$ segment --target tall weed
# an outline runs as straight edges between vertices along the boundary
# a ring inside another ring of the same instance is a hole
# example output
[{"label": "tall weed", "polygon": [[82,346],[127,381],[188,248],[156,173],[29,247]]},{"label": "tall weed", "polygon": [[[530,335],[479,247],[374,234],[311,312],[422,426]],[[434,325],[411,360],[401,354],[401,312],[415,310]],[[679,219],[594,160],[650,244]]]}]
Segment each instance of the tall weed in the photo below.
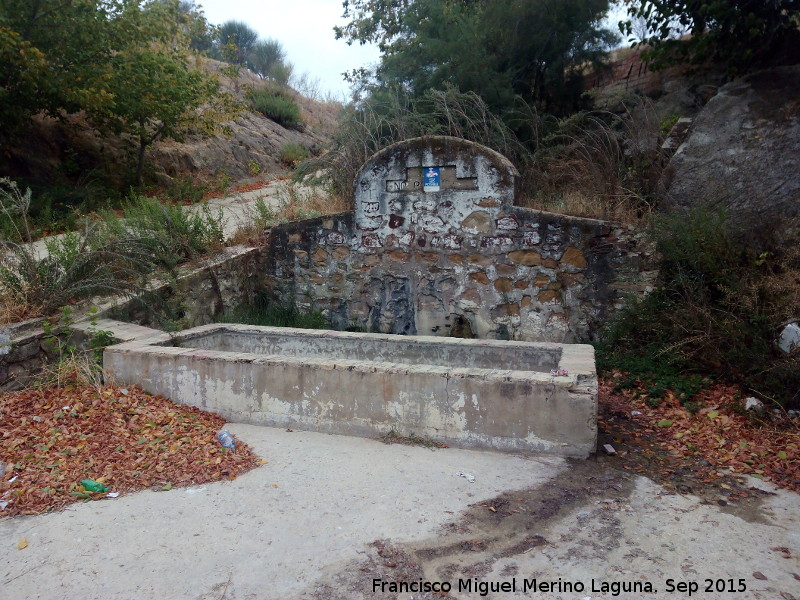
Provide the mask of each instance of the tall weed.
[{"label": "tall weed", "polygon": [[13,219],[10,229],[12,235],[0,241],[0,319],[15,320],[50,314],[58,308],[73,301],[99,295],[131,295],[141,291],[140,277],[150,269],[150,249],[138,239],[125,235],[111,241],[99,223],[84,220],[81,230],[46,239],[43,250],[28,242],[32,237],[32,226],[29,214],[31,195],[29,188],[23,193],[14,182],[4,178],[0,182],[0,213]]},{"label": "tall weed", "polygon": [[179,205],[163,204],[157,198],[135,197],[125,206],[123,219],[118,218],[115,213],[104,213],[104,220],[111,234],[116,237],[133,236],[150,245],[153,262],[170,269],[181,263],[201,255],[220,250],[224,241],[222,213],[213,214],[207,204],[201,205],[200,209],[191,211]]},{"label": "tall weed", "polygon": [[290,142],[283,145],[280,150],[279,157],[282,163],[292,168],[296,168],[301,163],[309,157],[309,150],[300,144]]},{"label": "tall weed", "polygon": [[151,252],[148,246],[133,238],[127,237],[110,241],[102,233],[96,223],[87,223],[85,230],[46,240],[47,253],[41,253],[31,245],[9,242],[2,251],[3,259],[0,269],[0,304],[5,306],[0,313],[15,319],[51,314],[54,310],[75,300],[90,298],[96,295],[132,295],[141,291],[140,279],[149,269]]},{"label": "tall weed", "polygon": [[263,293],[257,295],[252,302],[244,304],[225,313],[219,318],[219,322],[228,323],[236,323],[263,326],[288,327],[308,329],[329,329],[330,325],[326,317],[319,311],[302,312],[294,302],[280,302]]},{"label": "tall weed", "polygon": [[360,168],[376,152],[396,142],[424,135],[445,135],[463,138],[483,144],[497,150],[518,163],[525,162],[528,152],[505,123],[490,111],[482,99],[474,93],[463,93],[449,87],[444,90],[431,90],[422,97],[414,99],[403,93],[386,93],[346,110],[329,150],[318,158],[310,159],[299,166],[296,176],[300,179],[317,172],[324,172],[324,182],[332,195],[341,199],[348,204],[352,203],[353,181]]},{"label": "tall weed", "polygon": [[520,171],[524,206],[581,215],[636,221],[648,214],[657,201],[656,187],[664,161],[658,120],[652,107],[645,102],[634,103],[623,116],[605,112],[582,112],[560,120],[519,100],[514,110],[502,115],[493,114],[478,95],[447,88],[443,90],[430,90],[421,97],[413,98],[401,92],[384,92],[347,109],[329,151],[300,165],[297,174],[298,179],[320,172],[326,173],[326,183],[333,195],[352,201],[352,184],[358,171],[373,154],[392,143],[424,135],[446,135],[472,140],[496,150],[510,159]]},{"label": "tall weed", "polygon": [[528,205],[535,208],[554,209],[572,214],[634,222],[649,214],[658,203],[658,183],[667,158],[661,148],[663,140],[656,112],[648,102],[638,101],[629,106],[622,115],[602,111],[580,112],[557,121],[551,120],[539,130],[541,136],[536,146],[532,168],[525,173],[527,181],[526,194]]},{"label": "tall weed", "polygon": [[274,215],[275,219],[280,222],[293,221],[318,217],[327,214],[331,214],[347,210],[350,206],[337,197],[331,198],[322,190],[317,187],[301,185],[293,182],[288,182],[278,188],[276,196],[280,204]]}]

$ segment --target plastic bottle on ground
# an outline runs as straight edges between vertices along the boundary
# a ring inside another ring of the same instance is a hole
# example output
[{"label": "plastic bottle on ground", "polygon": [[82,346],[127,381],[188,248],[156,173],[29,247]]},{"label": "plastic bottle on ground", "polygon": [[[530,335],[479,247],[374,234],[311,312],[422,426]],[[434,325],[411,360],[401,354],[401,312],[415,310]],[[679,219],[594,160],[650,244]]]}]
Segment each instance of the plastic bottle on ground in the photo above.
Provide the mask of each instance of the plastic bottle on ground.
[{"label": "plastic bottle on ground", "polygon": [[217,435],[217,439],[221,446],[233,450],[235,449],[235,441],[233,437],[229,432],[225,430],[221,430]]}]

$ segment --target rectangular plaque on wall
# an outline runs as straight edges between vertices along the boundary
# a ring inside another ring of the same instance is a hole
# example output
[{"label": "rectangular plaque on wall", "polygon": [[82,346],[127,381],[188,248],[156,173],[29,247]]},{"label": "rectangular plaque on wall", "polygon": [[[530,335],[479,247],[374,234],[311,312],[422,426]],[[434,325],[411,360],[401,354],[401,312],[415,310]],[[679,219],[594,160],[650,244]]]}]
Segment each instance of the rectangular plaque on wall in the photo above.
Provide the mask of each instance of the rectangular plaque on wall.
[{"label": "rectangular plaque on wall", "polygon": [[424,192],[435,192],[440,190],[440,167],[429,167],[424,169],[423,184],[423,188]]}]

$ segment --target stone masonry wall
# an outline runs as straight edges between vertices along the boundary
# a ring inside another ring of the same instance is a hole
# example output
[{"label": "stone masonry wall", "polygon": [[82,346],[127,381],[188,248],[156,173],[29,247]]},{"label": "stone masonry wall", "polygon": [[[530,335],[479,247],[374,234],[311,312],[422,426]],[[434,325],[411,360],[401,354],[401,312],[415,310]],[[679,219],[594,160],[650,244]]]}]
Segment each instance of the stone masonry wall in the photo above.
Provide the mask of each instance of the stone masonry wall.
[{"label": "stone masonry wall", "polygon": [[253,248],[239,246],[227,248],[218,255],[208,259],[204,263],[189,270],[185,270],[173,281],[152,286],[150,295],[145,298],[134,298],[101,310],[99,316],[131,322],[150,327],[180,329],[211,323],[223,313],[244,303],[260,289],[263,272],[263,250],[259,247]]},{"label": "stone masonry wall", "polygon": [[[171,283],[153,283],[150,297],[143,299],[130,299],[125,301],[101,299],[96,300],[97,312],[89,314],[87,306],[75,306],[71,321],[73,325],[61,334],[64,342],[81,346],[81,340],[85,335],[74,338],[76,330],[85,329],[88,322],[101,321],[94,331],[104,330],[102,323],[108,318],[148,326],[164,328],[166,319],[172,319],[171,325],[187,327],[209,323],[226,310],[244,303],[260,289],[263,275],[263,253],[261,248],[227,248],[221,255],[208,260],[202,265],[185,271]],[[47,337],[42,327],[41,319],[33,319],[26,322],[0,327],[0,392],[19,390],[33,382],[47,364],[57,358],[54,345],[45,343]],[[172,313],[160,320],[154,316],[153,308]],[[127,330],[122,332],[123,340]]]},{"label": "stone masonry wall", "polygon": [[[225,254],[184,274],[172,283],[153,286],[153,294],[175,313],[173,325],[194,326],[210,322],[224,310],[246,302],[265,287],[283,299],[295,301],[301,308],[324,310],[335,327],[390,333],[565,342],[595,340],[598,328],[621,303],[625,293],[643,293],[656,274],[648,268],[648,257],[632,230],[600,221],[534,211],[515,206],[517,173],[504,157],[486,148],[453,138],[420,138],[389,147],[366,164],[357,180],[356,211],[273,227],[264,248],[228,248]],[[0,328],[0,392],[21,389],[53,358],[38,320]],[[133,300],[119,304],[98,302],[99,312],[92,315],[75,312],[74,322],[107,318],[161,328],[141,302]],[[424,169],[439,167],[438,190],[425,189]]]},{"label": "stone masonry wall", "polygon": [[[355,211],[276,227],[269,232],[266,256],[266,285],[278,297],[296,302],[300,307],[325,311],[334,326],[386,333],[569,342],[595,339],[600,324],[620,305],[625,292],[642,293],[656,274],[648,270],[647,257],[631,230],[601,221],[547,213],[514,206],[517,172],[505,158],[482,146],[454,138],[430,137],[401,142],[379,153],[365,165],[356,180]],[[437,186],[427,176],[431,167],[439,168]]]}]

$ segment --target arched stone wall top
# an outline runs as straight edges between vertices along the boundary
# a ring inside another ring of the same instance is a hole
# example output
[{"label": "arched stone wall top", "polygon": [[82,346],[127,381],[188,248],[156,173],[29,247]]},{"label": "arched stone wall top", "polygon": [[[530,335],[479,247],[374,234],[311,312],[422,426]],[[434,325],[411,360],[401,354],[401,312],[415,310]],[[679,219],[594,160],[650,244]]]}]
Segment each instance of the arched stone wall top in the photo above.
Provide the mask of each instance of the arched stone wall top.
[{"label": "arched stone wall top", "polygon": [[473,221],[494,222],[503,210],[515,203],[519,173],[509,160],[497,152],[479,144],[458,138],[443,136],[427,136],[396,143],[378,152],[363,166],[355,180],[355,212],[357,229],[364,232],[364,244],[384,244],[386,236],[415,237],[422,233],[430,235],[458,235],[464,227],[470,228]]}]

